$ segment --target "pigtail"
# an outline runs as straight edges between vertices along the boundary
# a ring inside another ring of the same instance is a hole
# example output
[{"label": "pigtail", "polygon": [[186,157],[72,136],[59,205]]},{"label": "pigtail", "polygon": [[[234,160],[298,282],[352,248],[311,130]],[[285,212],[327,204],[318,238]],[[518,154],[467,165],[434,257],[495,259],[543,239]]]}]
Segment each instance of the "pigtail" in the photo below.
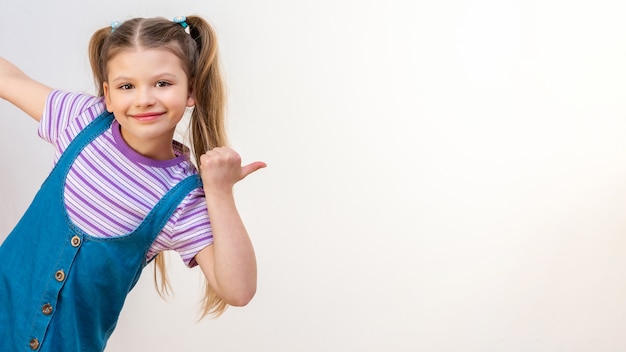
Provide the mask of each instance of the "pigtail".
[{"label": "pigtail", "polygon": [[[224,84],[221,74],[218,55],[218,49],[215,31],[202,17],[190,16],[186,18],[190,29],[190,34],[196,43],[198,50],[194,67],[192,87],[196,103],[190,119],[191,142],[197,165],[200,165],[200,156],[212,148],[227,145],[227,140],[224,121],[225,117],[226,96]],[[205,279],[205,294],[203,302],[202,318],[208,315],[219,316],[226,310],[227,306],[226,302],[216,294]]]},{"label": "pigtail", "polygon": [[198,165],[200,156],[212,148],[227,145],[227,140],[224,121],[225,117],[226,95],[219,62],[218,53],[217,38],[214,29],[202,17],[190,16],[186,18],[190,29],[190,34],[197,46],[197,55],[193,75],[192,89],[195,95],[196,103],[190,122],[192,148]]},{"label": "pigtail", "polygon": [[106,70],[101,55],[103,46],[105,41],[111,33],[111,27],[105,27],[96,31],[92,36],[89,43],[88,51],[90,64],[97,92],[99,97],[104,96],[103,84],[106,80],[105,74]]}]

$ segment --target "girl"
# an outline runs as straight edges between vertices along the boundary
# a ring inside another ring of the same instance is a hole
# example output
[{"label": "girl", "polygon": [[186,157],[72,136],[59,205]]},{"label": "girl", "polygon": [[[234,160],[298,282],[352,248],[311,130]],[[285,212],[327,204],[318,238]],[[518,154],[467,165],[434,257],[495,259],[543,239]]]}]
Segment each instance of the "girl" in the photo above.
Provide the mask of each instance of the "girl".
[{"label": "girl", "polygon": [[[91,66],[99,92],[97,97],[52,89],[33,80],[9,62],[0,57],[0,97],[15,105],[39,122],[38,134],[55,146],[55,166],[26,212],[0,248],[0,350],[79,351],[102,351],[115,326],[124,301],[146,264],[155,258],[156,267],[161,269],[161,292],[168,287],[160,252],[175,249],[189,267],[199,265],[207,281],[203,315],[220,315],[228,305],[244,306],[252,299],[256,289],[256,260],[251,242],[236,208],[233,193],[233,185],[266,164],[257,162],[242,166],[239,155],[227,146],[224,125],[225,96],[219,68],[215,35],[209,24],[200,17],[192,16],[171,21],[160,18],[137,18],[99,30],[92,36],[89,47]],[[192,151],[173,139],[175,129],[186,110],[193,107],[190,125]],[[192,153],[200,174],[189,159]]]}]

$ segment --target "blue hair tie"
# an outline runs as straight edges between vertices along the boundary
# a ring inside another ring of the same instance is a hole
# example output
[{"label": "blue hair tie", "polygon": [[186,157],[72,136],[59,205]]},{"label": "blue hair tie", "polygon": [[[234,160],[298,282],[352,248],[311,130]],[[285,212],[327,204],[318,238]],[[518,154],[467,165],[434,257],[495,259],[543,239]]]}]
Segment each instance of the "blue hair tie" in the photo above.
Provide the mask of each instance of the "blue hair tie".
[{"label": "blue hair tie", "polygon": [[184,29],[188,34],[189,32],[189,27],[186,21],[186,17],[184,16],[177,16],[173,18],[173,22],[180,24]]},{"label": "blue hair tie", "polygon": [[116,29],[120,27],[121,25],[122,24],[118,21],[115,21],[111,22],[111,31],[114,32],[115,30]]}]

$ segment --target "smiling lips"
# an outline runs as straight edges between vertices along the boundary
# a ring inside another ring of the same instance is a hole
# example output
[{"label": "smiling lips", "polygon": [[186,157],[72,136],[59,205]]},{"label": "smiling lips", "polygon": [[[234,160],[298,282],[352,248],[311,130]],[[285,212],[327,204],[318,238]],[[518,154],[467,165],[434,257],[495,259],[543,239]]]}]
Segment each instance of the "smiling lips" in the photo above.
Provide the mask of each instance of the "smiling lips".
[{"label": "smiling lips", "polygon": [[154,112],[150,113],[145,113],[129,115],[133,118],[139,121],[150,121],[154,120],[163,115],[163,113],[157,112]]}]

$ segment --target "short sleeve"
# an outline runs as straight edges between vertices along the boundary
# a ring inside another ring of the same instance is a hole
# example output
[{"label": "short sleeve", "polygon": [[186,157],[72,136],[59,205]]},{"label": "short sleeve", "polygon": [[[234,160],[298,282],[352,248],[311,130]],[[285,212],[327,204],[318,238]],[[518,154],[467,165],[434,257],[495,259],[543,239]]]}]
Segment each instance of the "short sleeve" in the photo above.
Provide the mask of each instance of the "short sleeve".
[{"label": "short sleeve", "polygon": [[[38,129],[38,135],[43,139],[57,146],[60,135],[64,131],[78,118],[87,110],[101,101],[101,98],[82,93],[74,93],[57,90],[53,90],[48,96],[45,106],[43,115],[40,121]],[[86,119],[92,118],[87,116]]]},{"label": "short sleeve", "polygon": [[157,238],[148,255],[150,257],[164,250],[174,250],[180,255],[183,261],[187,266],[192,267],[197,265],[194,259],[197,253],[204,248],[213,243],[213,235],[210,221],[203,190],[199,188],[190,193],[181,203],[175,215],[168,222],[163,230],[163,234]]}]

